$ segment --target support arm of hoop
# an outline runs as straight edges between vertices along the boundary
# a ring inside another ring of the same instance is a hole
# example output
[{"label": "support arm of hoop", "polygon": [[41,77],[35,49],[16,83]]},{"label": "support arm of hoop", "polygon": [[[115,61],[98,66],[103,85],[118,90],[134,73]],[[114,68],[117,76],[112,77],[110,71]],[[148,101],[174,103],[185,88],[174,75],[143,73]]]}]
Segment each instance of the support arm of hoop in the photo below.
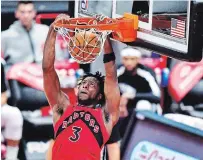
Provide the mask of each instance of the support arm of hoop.
[{"label": "support arm of hoop", "polygon": [[133,20],[134,30],[137,30],[138,28],[138,15],[136,15],[128,13],[124,13],[124,18],[131,19]]}]

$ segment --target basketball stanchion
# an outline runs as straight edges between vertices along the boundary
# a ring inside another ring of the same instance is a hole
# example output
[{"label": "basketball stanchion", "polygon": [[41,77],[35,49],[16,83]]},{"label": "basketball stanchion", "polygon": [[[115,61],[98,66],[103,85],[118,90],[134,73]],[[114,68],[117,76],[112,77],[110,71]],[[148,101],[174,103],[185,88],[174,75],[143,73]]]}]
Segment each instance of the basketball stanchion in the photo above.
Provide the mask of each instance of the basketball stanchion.
[{"label": "basketball stanchion", "polygon": [[119,41],[124,42],[131,42],[135,41],[137,36],[135,31],[137,30],[138,26],[138,16],[126,13],[125,12],[124,17],[114,19],[106,17],[101,18],[98,16],[92,17],[70,18],[58,20],[55,24],[55,29],[66,41],[68,45],[68,49],[72,57],[79,63],[84,64],[93,62],[101,53],[106,39],[109,34],[112,33],[113,38]]}]

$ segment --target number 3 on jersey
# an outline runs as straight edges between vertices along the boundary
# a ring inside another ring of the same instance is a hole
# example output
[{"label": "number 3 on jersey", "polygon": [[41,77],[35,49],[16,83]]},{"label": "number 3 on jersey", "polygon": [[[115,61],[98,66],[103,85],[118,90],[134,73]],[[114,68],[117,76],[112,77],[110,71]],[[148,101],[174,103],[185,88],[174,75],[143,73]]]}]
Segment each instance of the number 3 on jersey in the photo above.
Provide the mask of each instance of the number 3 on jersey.
[{"label": "number 3 on jersey", "polygon": [[80,137],[80,133],[82,129],[81,127],[73,126],[72,128],[73,132],[73,136],[71,136],[70,135],[69,140],[73,142],[79,141],[78,140]]}]

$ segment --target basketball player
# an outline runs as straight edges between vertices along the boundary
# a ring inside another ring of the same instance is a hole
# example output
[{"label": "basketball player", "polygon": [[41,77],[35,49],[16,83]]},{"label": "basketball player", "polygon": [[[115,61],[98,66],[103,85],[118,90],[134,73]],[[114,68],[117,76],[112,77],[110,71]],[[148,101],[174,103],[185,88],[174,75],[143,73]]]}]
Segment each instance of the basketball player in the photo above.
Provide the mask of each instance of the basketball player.
[{"label": "basketball player", "polygon": [[[55,135],[55,141],[52,152],[53,154],[53,160],[86,160],[84,159],[92,160],[96,160],[100,159],[100,151],[109,138],[113,127],[117,122],[119,115],[120,92],[119,90],[116,72],[115,57],[109,39],[106,40],[104,47],[105,54],[104,55],[104,61],[106,73],[105,79],[100,73],[92,74],[88,74],[83,77],[79,85],[77,98],[78,100],[78,104],[71,107],[68,96],[61,91],[59,80],[54,68],[55,54],[55,47],[56,33],[54,29],[54,24],[59,18],[56,18],[55,22],[51,24],[44,49],[43,58],[43,71],[44,89],[49,103],[53,110],[53,119]],[[67,19],[66,15],[62,15],[59,19]]]}]

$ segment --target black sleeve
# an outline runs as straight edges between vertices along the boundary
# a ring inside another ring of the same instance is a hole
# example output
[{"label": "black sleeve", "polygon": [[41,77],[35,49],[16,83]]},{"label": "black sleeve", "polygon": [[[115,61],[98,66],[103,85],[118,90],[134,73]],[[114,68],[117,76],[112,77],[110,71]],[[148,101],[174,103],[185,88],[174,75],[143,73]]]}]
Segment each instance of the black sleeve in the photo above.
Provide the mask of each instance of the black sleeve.
[{"label": "black sleeve", "polygon": [[1,62],[1,93],[6,91],[7,89],[5,75],[5,73],[3,64]]},{"label": "black sleeve", "polygon": [[113,128],[111,135],[109,139],[106,144],[109,144],[114,143],[120,140],[119,126],[119,123],[117,123]]}]

